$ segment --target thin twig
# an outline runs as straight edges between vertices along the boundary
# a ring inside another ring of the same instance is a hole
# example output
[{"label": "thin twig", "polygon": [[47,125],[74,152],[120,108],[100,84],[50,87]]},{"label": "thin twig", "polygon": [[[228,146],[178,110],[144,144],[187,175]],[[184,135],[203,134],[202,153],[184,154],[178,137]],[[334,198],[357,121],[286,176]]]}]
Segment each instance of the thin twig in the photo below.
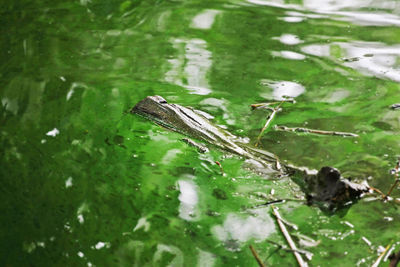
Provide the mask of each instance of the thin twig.
[{"label": "thin twig", "polygon": [[260,142],[262,136],[265,130],[266,130],[273,119],[278,111],[279,111],[280,107],[284,102],[283,100],[279,105],[272,110],[272,112],[267,119],[266,123],[265,124],[257,138],[257,141],[255,145],[257,147]]},{"label": "thin twig", "polygon": [[330,135],[346,137],[359,137],[357,134],[346,132],[328,131],[312,129],[304,128],[300,127],[292,128],[285,126],[281,126],[275,125],[274,128],[276,130],[294,132],[309,133],[323,135]]},{"label": "thin twig", "polygon": [[391,242],[380,255],[371,267],[378,267],[382,259],[392,245]]},{"label": "thin twig", "polygon": [[292,249],[298,263],[300,267],[305,267],[309,265],[302,259],[301,255],[297,252],[297,248],[291,237],[286,228],[279,213],[276,208],[272,206],[272,209],[275,216],[276,216],[277,222],[280,228],[282,233],[287,241],[291,249]]},{"label": "thin twig", "polygon": [[308,255],[306,254],[311,254],[311,252],[303,250],[298,250],[300,249],[294,250],[290,249],[285,246],[271,240],[267,239],[265,241],[274,245],[278,247],[278,248],[288,252],[297,252],[301,254]]},{"label": "thin twig", "polygon": [[268,109],[272,108],[269,106],[278,104],[282,102],[293,103],[293,104],[297,102],[293,99],[289,98],[281,101],[276,101],[272,102],[262,103],[251,104],[250,107],[253,109],[264,108]]},{"label": "thin twig", "polygon": [[394,183],[387,194],[386,194],[385,198],[387,198],[392,192],[395,187],[396,187],[400,180],[399,177],[400,160],[400,158],[399,158],[396,165],[395,170],[395,177],[396,179]]},{"label": "thin twig", "polygon": [[276,102],[272,102],[270,103],[266,103],[252,104],[249,106],[253,109],[251,110],[258,109],[264,109],[273,110],[273,108],[269,105],[274,104],[276,104]]},{"label": "thin twig", "polygon": [[386,197],[386,195],[380,190],[374,187],[370,186],[369,187],[371,190],[376,192],[380,194],[383,199],[387,198]]},{"label": "thin twig", "polygon": [[247,208],[248,209],[252,209],[256,208],[263,207],[279,203],[284,203],[288,201],[295,202],[300,202],[305,203],[305,200],[303,199],[295,199],[285,198],[283,199],[277,199],[268,201],[265,203],[255,205]]},{"label": "thin twig", "polygon": [[389,191],[385,197],[386,199],[391,194],[393,190],[397,185],[400,181],[400,179],[396,179]]},{"label": "thin twig", "polygon": [[251,244],[249,247],[253,255],[257,262],[260,267],[265,267],[264,263],[261,260],[258,255],[256,251]]}]

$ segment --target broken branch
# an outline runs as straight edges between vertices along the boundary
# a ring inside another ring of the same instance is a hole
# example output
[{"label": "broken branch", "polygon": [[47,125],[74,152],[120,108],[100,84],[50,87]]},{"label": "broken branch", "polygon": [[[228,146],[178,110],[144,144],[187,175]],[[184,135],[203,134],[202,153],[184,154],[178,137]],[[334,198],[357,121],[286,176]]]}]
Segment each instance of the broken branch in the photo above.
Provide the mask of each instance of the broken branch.
[{"label": "broken branch", "polygon": [[385,249],[380,255],[371,267],[378,267],[382,259],[387,252],[391,246],[393,244],[389,244]]},{"label": "broken branch", "polygon": [[267,119],[266,123],[265,124],[257,138],[257,143],[254,145],[257,147],[265,130],[266,130],[273,119],[278,111],[279,111],[280,107],[284,102],[283,100],[279,105],[272,110],[272,112]]},{"label": "broken branch", "polygon": [[390,195],[395,187],[396,187],[400,180],[399,177],[400,160],[400,158],[399,158],[396,164],[395,171],[395,176],[396,180],[395,181],[388,192],[385,197],[385,200],[389,195],[390,197]]},{"label": "broken branch", "polygon": [[265,266],[259,257],[255,249],[254,249],[252,245],[249,246],[249,247],[253,255],[257,262],[260,267],[265,267]]},{"label": "broken branch", "polygon": [[297,248],[295,244],[287,230],[283,222],[282,218],[277,210],[273,205],[272,208],[274,214],[276,218],[281,231],[288,243],[293,252],[300,267],[305,267],[309,265],[302,259],[301,255],[297,252]]},{"label": "broken branch", "polygon": [[277,101],[273,102],[262,103],[252,104],[250,105],[253,110],[256,109],[261,108],[272,109],[274,109],[269,106],[279,104],[283,102],[293,103],[293,104],[297,102],[294,99],[288,98],[281,101]]},{"label": "broken branch", "polygon": [[274,128],[276,130],[292,132],[310,133],[315,134],[326,135],[330,135],[346,137],[359,137],[357,134],[346,132],[328,131],[312,129],[304,128],[300,127],[292,128],[285,126],[281,126],[275,125]]}]

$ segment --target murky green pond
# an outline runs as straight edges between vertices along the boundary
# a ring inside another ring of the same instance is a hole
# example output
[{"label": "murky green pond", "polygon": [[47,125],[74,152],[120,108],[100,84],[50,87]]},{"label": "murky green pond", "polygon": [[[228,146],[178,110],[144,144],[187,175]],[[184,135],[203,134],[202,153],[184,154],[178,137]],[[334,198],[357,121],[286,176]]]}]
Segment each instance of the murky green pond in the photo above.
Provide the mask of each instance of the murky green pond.
[{"label": "murky green pond", "polygon": [[[344,176],[369,180],[369,184],[387,193],[395,178],[390,173],[400,153],[400,112],[388,107],[400,101],[400,2],[393,0],[367,1],[257,0],[191,1],[131,0],[18,1],[6,0],[1,3],[0,76],[0,140],[1,144],[0,199],[0,260],[2,266],[258,266],[248,246],[253,246],[267,266],[293,266],[297,264],[293,253],[280,247],[288,247],[273,215],[263,196],[281,198],[305,197],[290,179],[268,179],[247,169],[244,160],[216,149],[204,154],[180,141],[181,135],[165,130],[142,118],[126,112],[147,95],[161,95],[169,101],[208,112],[215,117],[214,122],[254,144],[268,113],[261,110],[251,111],[248,105],[288,96],[295,97],[297,104],[285,104],[272,124],[358,133],[359,138],[308,135],[268,130],[261,139],[261,147],[290,163],[316,170],[325,165],[338,167]],[[389,243],[397,252],[400,248],[400,206],[393,201],[385,203],[373,196],[365,198],[348,208],[332,214],[297,200],[275,204],[283,217],[299,228],[289,230],[298,248],[310,252],[302,257],[312,266],[370,266]],[[395,188],[392,198],[400,198],[399,188]],[[224,176],[215,161],[219,161],[224,169]]]}]

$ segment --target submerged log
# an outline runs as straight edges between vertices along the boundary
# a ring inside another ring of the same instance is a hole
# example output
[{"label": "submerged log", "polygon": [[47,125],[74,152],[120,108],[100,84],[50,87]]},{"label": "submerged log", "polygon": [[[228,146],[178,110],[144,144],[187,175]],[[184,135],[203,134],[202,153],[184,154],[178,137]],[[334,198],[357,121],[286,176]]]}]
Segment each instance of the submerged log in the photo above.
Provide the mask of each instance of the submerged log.
[{"label": "submerged log", "polygon": [[366,182],[362,184],[351,182],[350,180],[343,178],[338,170],[332,167],[323,167],[317,172],[294,166],[280,162],[274,154],[257,148],[252,147],[244,143],[237,137],[225,130],[213,124],[204,116],[204,112],[199,112],[193,109],[170,103],[160,96],[148,96],[137,104],[131,109],[131,113],[140,115],[167,129],[171,130],[210,144],[222,149],[258,163],[265,169],[264,173],[268,173],[272,176],[284,176],[297,177],[301,179],[294,179],[300,186],[304,192],[309,203],[322,203],[331,209],[347,205],[358,199],[363,193],[367,192],[371,189]]}]

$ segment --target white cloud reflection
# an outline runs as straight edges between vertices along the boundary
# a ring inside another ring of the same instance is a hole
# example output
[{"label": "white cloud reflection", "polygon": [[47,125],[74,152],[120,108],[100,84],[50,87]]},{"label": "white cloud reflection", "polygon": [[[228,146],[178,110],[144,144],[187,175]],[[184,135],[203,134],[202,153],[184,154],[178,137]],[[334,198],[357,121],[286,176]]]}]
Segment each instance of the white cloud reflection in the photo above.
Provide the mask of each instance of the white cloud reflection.
[{"label": "white cloud reflection", "polygon": [[[264,79],[260,81],[261,85],[267,86],[266,87],[267,91],[259,94],[261,95],[259,96],[269,99],[283,100],[285,97],[296,97],[300,95],[305,92],[305,87],[300,84],[294,82],[288,81],[273,81],[265,79]],[[271,91],[272,88],[272,93]]]},{"label": "white cloud reflection", "polygon": [[234,213],[229,213],[226,218],[223,224],[214,226],[211,231],[216,238],[221,241],[226,243],[231,240],[241,242],[245,242],[251,239],[259,240],[263,240],[268,237],[271,233],[275,232],[275,226],[274,222],[267,211],[266,213],[264,208],[259,210],[255,210],[256,215],[249,215],[246,217],[240,216]]},{"label": "white cloud reflection", "polygon": [[168,61],[171,66],[170,70],[165,75],[165,80],[168,82],[183,86],[188,89],[191,93],[201,95],[208,95],[211,91],[207,78],[207,74],[212,64],[211,58],[212,56],[211,52],[207,48],[207,42],[201,39],[174,39],[172,42],[174,48],[178,50],[178,54],[176,58],[170,59]]},{"label": "white cloud reflection", "polygon": [[[396,1],[374,1],[356,0],[352,1],[344,0],[303,0],[302,5],[296,4],[287,4],[282,0],[246,0],[249,2],[258,5],[272,6],[300,11],[312,11],[318,13],[320,17],[330,18],[334,15],[336,20],[340,20],[347,21],[361,25],[387,26],[390,25],[400,26],[400,17],[395,14],[400,12],[400,2]],[[312,18],[315,14],[304,14],[297,12],[297,16],[294,16],[292,11],[288,11],[287,14],[291,16],[282,18],[285,22],[298,22],[306,18]],[[375,9],[380,11],[362,11],[366,8]]]},{"label": "white cloud reflection", "polygon": [[217,15],[222,12],[218,10],[213,10],[207,9],[209,10],[205,10],[194,17],[192,21],[191,27],[194,28],[198,29],[202,29],[207,30],[205,29],[210,29],[214,23],[216,15]]},{"label": "white cloud reflection", "polygon": [[209,252],[204,251],[200,249],[198,249],[199,253],[198,258],[197,267],[210,267],[215,265],[216,260],[216,256],[213,254]]},{"label": "white cloud reflection", "polygon": [[290,51],[273,51],[270,53],[274,56],[280,57],[293,60],[303,60],[307,57],[305,55],[298,53]]},{"label": "white cloud reflection", "polygon": [[179,211],[179,217],[185,220],[194,221],[199,219],[199,211],[197,206],[199,201],[198,194],[198,188],[196,184],[192,181],[188,180],[180,180],[177,182],[180,190],[180,194],[178,198],[180,202]]},{"label": "white cloud reflection", "polygon": [[271,39],[278,40],[282,43],[288,45],[296,45],[304,42],[297,36],[292,34],[283,34],[279,37],[274,37]]},{"label": "white cloud reflection", "polygon": [[342,54],[346,57],[339,59],[344,62],[342,64],[346,66],[357,70],[366,75],[379,77],[380,78],[384,78],[398,82],[400,82],[400,67],[399,63],[400,57],[400,45],[394,45],[390,46],[377,42],[367,42],[355,41],[355,42],[324,44],[314,44],[302,47],[301,50],[305,53],[320,57],[330,57],[330,50],[332,45],[339,46],[342,50],[341,54]]}]

